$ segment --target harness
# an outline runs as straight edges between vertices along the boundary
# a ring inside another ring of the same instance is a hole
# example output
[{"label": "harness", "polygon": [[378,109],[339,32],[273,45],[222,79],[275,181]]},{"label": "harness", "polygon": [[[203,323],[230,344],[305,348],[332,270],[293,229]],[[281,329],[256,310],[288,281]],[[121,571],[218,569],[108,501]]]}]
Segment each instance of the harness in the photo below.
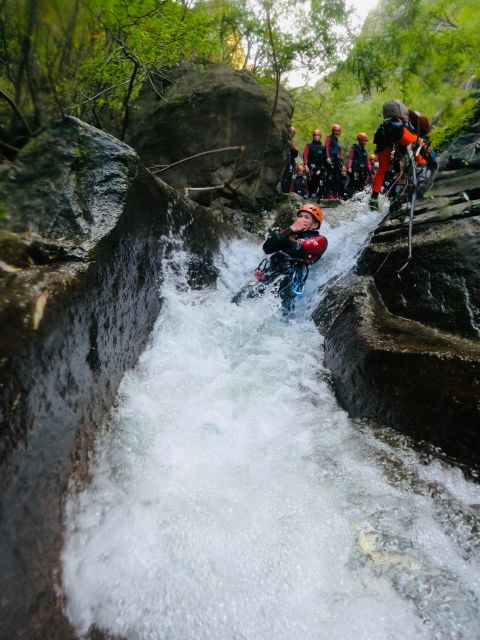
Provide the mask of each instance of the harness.
[{"label": "harness", "polygon": [[368,169],[367,158],[367,152],[365,148],[363,149],[357,144],[353,144],[352,147],[354,153],[353,157],[352,166],[352,170],[356,172],[360,172],[364,169],[365,173]]},{"label": "harness", "polygon": [[301,196],[308,195],[308,185],[307,178],[303,175],[296,175],[293,179],[293,192],[294,192]]},{"label": "harness", "polygon": [[320,143],[315,143],[313,142],[308,144],[309,149],[308,154],[308,167],[313,168],[323,167],[324,146]]},{"label": "harness", "polygon": [[[328,136],[326,140],[329,140],[329,155],[333,166],[339,166],[341,162],[340,158],[341,152],[341,146],[337,139],[333,136]],[[325,155],[326,157],[326,150]]]},{"label": "harness", "polygon": [[293,258],[284,252],[279,252],[282,256],[287,266],[284,272],[275,269],[271,264],[270,258],[263,258],[257,267],[254,274],[257,281],[264,283],[267,279],[269,268],[271,266],[271,275],[273,276],[269,282],[273,281],[277,276],[286,276],[290,275],[290,279],[282,286],[278,290],[278,292],[282,291],[289,287],[293,294],[297,296],[302,296],[304,292],[304,288],[309,274],[309,266],[304,260]]}]

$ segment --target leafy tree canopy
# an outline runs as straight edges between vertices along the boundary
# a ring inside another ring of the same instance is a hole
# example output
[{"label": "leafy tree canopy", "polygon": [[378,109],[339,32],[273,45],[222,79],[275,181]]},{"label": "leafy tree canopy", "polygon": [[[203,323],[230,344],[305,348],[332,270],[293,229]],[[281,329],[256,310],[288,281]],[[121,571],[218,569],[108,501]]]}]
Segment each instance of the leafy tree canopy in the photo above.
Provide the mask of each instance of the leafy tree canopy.
[{"label": "leafy tree canopy", "polygon": [[[247,0],[0,0],[0,123],[0,149],[7,153],[10,146],[19,146],[52,118],[62,114],[75,115],[123,138],[128,122],[130,104],[146,80],[162,96],[165,68],[183,61],[205,60],[228,63],[238,68],[248,70],[265,81],[279,83],[299,56],[307,68],[329,64],[334,54],[337,36],[331,26],[346,19],[344,0],[286,0],[274,3],[270,0],[260,0],[254,4]],[[301,15],[309,26],[305,29],[296,20],[292,28],[291,15]]]},{"label": "leafy tree canopy", "polygon": [[381,106],[386,100],[398,99],[431,118],[435,116],[436,125],[432,133],[432,142],[440,148],[470,122],[478,99],[475,88],[480,78],[480,49],[478,45],[478,34],[480,30],[480,6],[477,0],[381,0],[376,10],[372,11],[346,59],[328,76],[314,88],[296,91],[295,124],[301,133],[302,141],[310,139],[310,129],[320,126],[329,131],[331,122],[338,121],[344,126],[343,139],[347,145],[353,143],[356,132],[363,131],[372,136],[381,119]]}]

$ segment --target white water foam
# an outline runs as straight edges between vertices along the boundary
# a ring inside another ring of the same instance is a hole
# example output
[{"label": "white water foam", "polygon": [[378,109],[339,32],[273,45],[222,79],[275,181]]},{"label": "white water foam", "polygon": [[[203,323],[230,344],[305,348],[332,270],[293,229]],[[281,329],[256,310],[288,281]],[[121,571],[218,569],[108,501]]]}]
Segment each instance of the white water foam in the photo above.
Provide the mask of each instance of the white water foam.
[{"label": "white water foam", "polygon": [[357,201],[330,212],[322,229],[329,240],[329,249],[309,278],[305,304],[294,321],[283,319],[270,296],[235,306],[229,302],[261,258],[261,248],[240,240],[225,246],[217,290],[189,292],[178,273],[164,284],[165,303],[150,344],[135,370],[125,375],[111,420],[99,435],[90,469],[92,482],[80,492],[72,489],[66,508],[66,539],[63,554],[63,582],[69,618],[81,635],[94,626],[129,640],[374,640],[478,638],[478,604],[480,585],[475,505],[480,503],[480,488],[437,462],[424,466],[400,437],[391,444],[377,438],[368,425],[353,424],[334,399],[327,372],[322,366],[322,339],[308,316],[321,284],[348,271],[378,219]]}]

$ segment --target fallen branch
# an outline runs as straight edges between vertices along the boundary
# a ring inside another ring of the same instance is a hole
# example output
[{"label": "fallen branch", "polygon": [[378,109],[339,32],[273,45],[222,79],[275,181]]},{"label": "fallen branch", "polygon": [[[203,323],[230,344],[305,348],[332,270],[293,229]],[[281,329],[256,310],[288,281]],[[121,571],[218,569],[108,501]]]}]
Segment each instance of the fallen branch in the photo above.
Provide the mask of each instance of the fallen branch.
[{"label": "fallen branch", "polygon": [[131,82],[131,78],[129,78],[117,84],[110,86],[91,97],[85,100],[80,104],[83,105],[95,100],[102,95],[118,87],[128,83]]},{"label": "fallen branch", "polygon": [[163,172],[171,168],[197,158],[204,156],[218,153],[228,151],[239,151],[243,153],[245,149],[245,146],[233,146],[212,150],[207,151],[184,158],[174,163],[167,165],[154,165],[148,168],[151,173],[155,175]]},{"label": "fallen branch", "polygon": [[17,153],[21,150],[20,149],[16,147],[4,142],[0,140],[0,146],[10,151]]},{"label": "fallen branch", "polygon": [[10,105],[17,115],[30,136],[35,136],[25,118],[13,99],[0,89],[0,96]]},{"label": "fallen branch", "polygon": [[[228,190],[235,195],[236,195],[241,184],[252,177],[255,176],[255,172],[250,172],[247,176],[243,176],[230,181],[226,181],[221,185],[206,187],[184,187],[184,193],[188,198],[188,194],[190,191],[201,192],[205,192],[217,190],[224,189]],[[234,187],[234,183],[239,183]]]},{"label": "fallen branch", "polygon": [[216,186],[204,187],[185,187],[184,190],[184,195],[188,197],[189,192],[204,192],[215,191],[226,187],[228,183],[224,183],[224,184]]}]

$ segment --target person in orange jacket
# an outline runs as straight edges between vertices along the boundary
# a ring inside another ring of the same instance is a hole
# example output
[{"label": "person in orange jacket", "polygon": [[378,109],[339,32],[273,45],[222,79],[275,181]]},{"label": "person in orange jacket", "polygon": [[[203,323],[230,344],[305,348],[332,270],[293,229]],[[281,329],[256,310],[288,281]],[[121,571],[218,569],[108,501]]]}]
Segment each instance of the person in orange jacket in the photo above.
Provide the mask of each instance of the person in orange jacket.
[{"label": "person in orange jacket", "polygon": [[[383,114],[384,120],[375,133],[374,140],[379,165],[373,180],[370,202],[370,208],[378,211],[378,196],[389,166],[394,145],[398,145],[405,149],[412,144],[422,144],[422,139],[430,130],[430,122],[427,118],[411,110],[398,99],[384,103],[383,108]],[[418,162],[424,163],[425,159],[417,154]]]}]

